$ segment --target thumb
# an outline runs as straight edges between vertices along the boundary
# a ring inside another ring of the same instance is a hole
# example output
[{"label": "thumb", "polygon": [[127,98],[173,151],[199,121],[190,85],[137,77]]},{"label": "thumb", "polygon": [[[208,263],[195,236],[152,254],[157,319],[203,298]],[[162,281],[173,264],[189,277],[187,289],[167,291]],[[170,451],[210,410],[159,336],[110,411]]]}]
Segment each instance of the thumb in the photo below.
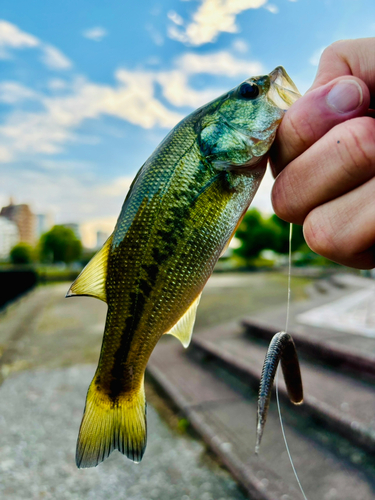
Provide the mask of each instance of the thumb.
[{"label": "thumb", "polygon": [[307,149],[337,124],[349,119],[365,115],[368,111],[370,100],[369,90],[364,82],[358,78],[351,76],[342,76],[322,86],[310,91],[302,97],[288,110],[279,127],[275,142],[271,149],[270,156],[271,169],[276,177],[284,167]]}]

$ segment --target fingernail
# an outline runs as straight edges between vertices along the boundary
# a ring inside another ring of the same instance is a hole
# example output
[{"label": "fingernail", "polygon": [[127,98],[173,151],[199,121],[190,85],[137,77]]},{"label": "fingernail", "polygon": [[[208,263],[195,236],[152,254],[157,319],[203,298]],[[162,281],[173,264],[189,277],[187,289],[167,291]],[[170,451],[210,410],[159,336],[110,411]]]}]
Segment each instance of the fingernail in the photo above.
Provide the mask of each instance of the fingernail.
[{"label": "fingernail", "polygon": [[345,80],[339,82],[332,88],[328,94],[326,99],[328,104],[335,112],[342,113],[347,113],[356,109],[362,104],[363,98],[362,88],[356,81],[352,80]]}]

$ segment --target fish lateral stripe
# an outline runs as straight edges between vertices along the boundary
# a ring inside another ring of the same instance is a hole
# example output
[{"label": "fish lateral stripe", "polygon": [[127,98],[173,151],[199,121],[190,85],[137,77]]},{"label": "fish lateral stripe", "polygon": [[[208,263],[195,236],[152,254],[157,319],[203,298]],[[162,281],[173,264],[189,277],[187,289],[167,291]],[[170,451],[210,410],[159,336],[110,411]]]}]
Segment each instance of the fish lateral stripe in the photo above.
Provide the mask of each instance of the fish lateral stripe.
[{"label": "fish lateral stripe", "polygon": [[76,452],[76,463],[78,468],[86,468],[95,467],[104,460],[116,449],[133,461],[137,463],[141,461],[146,447],[147,438],[146,405],[143,382],[141,387],[136,394],[124,394],[114,403],[108,395],[98,389],[94,378],[88,391],[85,409],[78,436]]}]

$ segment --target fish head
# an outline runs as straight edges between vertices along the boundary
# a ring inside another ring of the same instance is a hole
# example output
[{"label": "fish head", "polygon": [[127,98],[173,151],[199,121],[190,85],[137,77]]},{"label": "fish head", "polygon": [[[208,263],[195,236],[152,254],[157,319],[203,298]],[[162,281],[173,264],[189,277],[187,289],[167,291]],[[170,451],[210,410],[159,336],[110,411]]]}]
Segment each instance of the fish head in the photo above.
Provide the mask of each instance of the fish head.
[{"label": "fish head", "polygon": [[277,129],[286,111],[300,96],[297,88],[283,67],[279,66],[269,74],[247,79],[234,89],[220,97],[205,107],[201,109],[201,114],[199,140],[202,153],[215,168],[221,170],[237,170],[242,171],[256,166],[269,150],[275,137]]}]

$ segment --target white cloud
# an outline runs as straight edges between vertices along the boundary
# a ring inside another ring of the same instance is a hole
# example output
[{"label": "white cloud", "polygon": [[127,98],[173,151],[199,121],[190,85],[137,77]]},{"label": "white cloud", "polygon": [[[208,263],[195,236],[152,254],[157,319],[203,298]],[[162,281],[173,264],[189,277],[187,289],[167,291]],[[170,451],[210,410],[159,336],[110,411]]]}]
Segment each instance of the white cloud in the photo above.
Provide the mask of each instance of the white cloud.
[{"label": "white cloud", "polygon": [[183,116],[179,113],[169,110],[154,97],[154,84],[157,73],[141,71],[130,71],[123,69],[116,73],[117,78],[124,86],[120,88],[118,92],[112,90],[107,93],[103,100],[103,105],[109,113],[146,128],[151,128],[155,126],[159,126],[169,128],[175,125]]},{"label": "white cloud", "polygon": [[270,12],[274,14],[277,14],[279,12],[279,8],[276,5],[272,4],[266,4],[264,8]]},{"label": "white cloud", "polygon": [[[3,159],[14,157],[22,153],[33,153],[54,154],[60,152],[67,141],[75,140],[73,130],[81,124],[83,120],[99,118],[103,114],[114,116],[146,128],[157,126],[172,128],[183,116],[169,110],[154,97],[153,80],[152,75],[128,72],[122,69],[118,74],[119,85],[115,87],[95,84],[79,78],[70,89],[69,94],[62,96],[47,96],[43,95],[39,96],[40,103],[44,108],[43,112],[14,111],[0,128],[0,144],[8,153],[2,155]],[[138,84],[142,80],[142,87]]]},{"label": "white cloud", "polygon": [[162,46],[164,43],[164,39],[161,33],[151,24],[147,24],[146,26],[146,30],[148,31],[151,38],[154,43],[158,46]]},{"label": "white cloud", "polygon": [[67,82],[63,80],[58,78],[53,78],[55,79],[51,79],[48,83],[48,87],[53,90],[62,90],[67,88]]},{"label": "white cloud", "polygon": [[[56,215],[56,223],[78,222],[82,224],[82,233],[83,241],[86,246],[93,247],[96,243],[96,231],[100,230],[111,233],[131,183],[133,177],[121,177],[108,181],[104,181],[88,173],[89,164],[76,162],[57,162],[54,168],[42,170],[28,169],[14,171],[0,165],[0,174],[2,181],[0,188],[0,201],[4,204],[8,203],[10,194],[18,201],[29,204],[34,213],[51,213]],[[70,172],[74,168],[74,175]]]},{"label": "white cloud", "polygon": [[101,41],[106,35],[107,37],[107,30],[99,26],[97,26],[83,31],[82,35],[86,38],[97,42]]},{"label": "white cloud", "polygon": [[97,119],[104,115],[110,115],[147,129],[155,127],[171,128],[184,116],[180,113],[169,109],[155,97],[155,83],[160,85],[164,96],[171,105],[179,107],[198,107],[211,100],[227,89],[214,87],[198,90],[191,87],[189,80],[192,75],[206,73],[213,75],[229,77],[246,77],[263,72],[260,63],[235,58],[228,52],[222,51],[203,55],[188,53],[176,60],[174,68],[168,71],[138,70],[130,71],[126,69],[118,70],[115,75],[118,83],[114,86],[97,84],[78,77],[72,85],[60,80],[52,80],[52,90],[61,89],[65,92],[53,96],[34,92],[26,87],[8,84],[0,88],[0,98],[11,100],[37,99],[43,110],[38,112],[16,110],[11,113],[0,127],[0,146],[2,150],[0,161],[9,161],[25,154],[55,154],[61,152],[67,142],[77,140],[75,129],[88,119]]},{"label": "white cloud", "polygon": [[266,4],[267,0],[202,0],[201,4],[197,11],[193,14],[193,21],[183,30],[179,29],[175,26],[170,26],[168,33],[169,37],[186,44],[197,46],[214,41],[220,32],[225,32],[234,33],[238,32],[238,27],[236,24],[236,16],[243,11],[253,8],[258,8]]},{"label": "white cloud", "polygon": [[199,55],[194,53],[185,53],[178,61],[178,67],[182,70],[189,74],[206,73],[214,75],[224,75],[230,77],[245,75],[249,77],[258,74],[262,71],[262,65],[258,62],[254,62],[246,60],[237,59],[227,51],[220,51],[215,53]]},{"label": "white cloud", "polygon": [[323,46],[315,51],[309,60],[309,63],[314,66],[318,66],[319,64],[320,58],[322,54],[326,47],[327,46]]},{"label": "white cloud", "polygon": [[63,70],[71,68],[72,64],[70,60],[58,49],[50,45],[44,44],[43,47],[42,60],[46,66],[52,69],[56,69],[60,70],[61,69]]},{"label": "white cloud", "polygon": [[248,52],[249,48],[248,43],[244,40],[240,38],[236,38],[238,39],[235,39],[232,45],[233,49],[238,52],[243,54],[244,53]]},{"label": "white cloud", "polygon": [[36,37],[19,29],[16,25],[10,23],[4,20],[0,20],[0,59],[11,58],[11,54],[9,49],[19,49],[35,48],[41,51],[41,60],[48,68],[60,70],[63,69],[69,69],[72,65],[71,61],[59,50],[55,47],[49,44],[44,43]]},{"label": "white cloud", "polygon": [[13,159],[12,153],[10,149],[4,146],[1,146],[0,144],[0,163],[7,163],[12,161]]},{"label": "white cloud", "polygon": [[115,179],[109,183],[98,188],[98,192],[103,195],[113,196],[111,197],[121,196],[125,197],[126,194],[129,189],[134,177],[124,176]]},{"label": "white cloud", "polygon": [[174,11],[169,11],[167,15],[169,19],[177,25],[182,26],[184,23],[183,18],[178,14]]},{"label": "white cloud", "polygon": [[9,104],[14,104],[25,100],[38,98],[38,94],[32,90],[22,85],[17,82],[11,81],[4,81],[0,83],[0,101]]},{"label": "white cloud", "polygon": [[237,59],[226,51],[221,51],[216,53],[199,55],[194,53],[187,53],[178,59],[176,66],[176,70],[158,73],[155,77],[156,81],[161,85],[164,97],[171,103],[176,106],[189,106],[193,108],[198,107],[215,98],[226,90],[226,88],[208,88],[204,90],[195,90],[189,84],[189,76],[196,74],[209,74],[218,76],[222,75],[228,77],[247,77],[258,74],[262,72],[262,67],[260,63]]},{"label": "white cloud", "polygon": [[7,50],[9,48],[17,49],[32,48],[40,46],[40,41],[34,36],[22,31],[16,26],[4,20],[0,20],[0,58],[6,58],[10,57],[10,56]]}]

